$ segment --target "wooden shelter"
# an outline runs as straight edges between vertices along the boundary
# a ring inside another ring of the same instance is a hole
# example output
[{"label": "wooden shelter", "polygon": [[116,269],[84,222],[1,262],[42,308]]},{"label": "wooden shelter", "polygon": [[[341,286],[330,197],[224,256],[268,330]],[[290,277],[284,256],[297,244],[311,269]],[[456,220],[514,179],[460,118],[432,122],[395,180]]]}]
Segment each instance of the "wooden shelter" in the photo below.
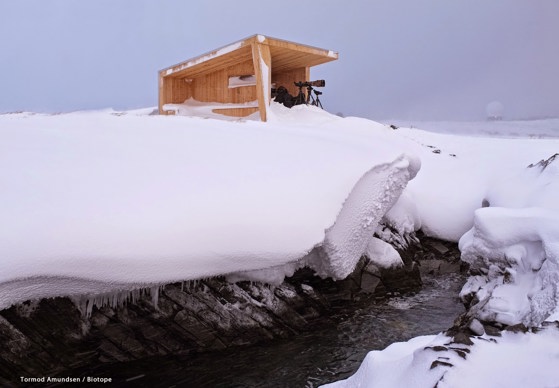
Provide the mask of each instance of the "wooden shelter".
[{"label": "wooden shelter", "polygon": [[260,35],[255,35],[240,41],[159,71],[159,114],[170,114],[174,113],[166,108],[165,104],[180,104],[190,99],[200,102],[219,104],[212,112],[237,117],[243,117],[259,111],[261,120],[266,121],[268,107],[270,103],[272,86],[285,86],[293,96],[299,91],[293,82],[310,81],[310,67],[338,59],[338,53],[331,51]]}]

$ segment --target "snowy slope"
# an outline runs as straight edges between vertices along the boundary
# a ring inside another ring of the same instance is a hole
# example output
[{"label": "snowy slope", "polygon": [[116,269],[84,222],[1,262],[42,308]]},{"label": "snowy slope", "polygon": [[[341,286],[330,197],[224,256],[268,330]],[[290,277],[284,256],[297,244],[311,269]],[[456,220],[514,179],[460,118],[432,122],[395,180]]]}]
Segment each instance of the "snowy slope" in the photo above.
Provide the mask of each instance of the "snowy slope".
[{"label": "snowy slope", "polygon": [[[429,235],[457,242],[463,234],[473,226],[474,210],[480,208],[484,199],[489,198],[489,194],[499,186],[516,190],[524,190],[525,183],[530,188],[531,182],[518,177],[523,174],[528,165],[549,157],[559,151],[559,139],[510,139],[464,136],[441,134],[415,129],[402,128],[395,131],[413,144],[415,153],[421,156],[422,169],[411,183],[407,191],[414,200],[420,214],[424,232]],[[511,200],[516,197],[515,193],[510,193]]]},{"label": "snowy slope", "polygon": [[[372,231],[376,225],[369,218],[378,221],[400,194],[409,179],[417,173],[418,161],[411,162],[399,140],[386,126],[363,119],[343,119],[317,109],[298,107],[291,110],[275,104],[270,123],[240,120],[236,122],[188,117],[149,116],[142,112],[79,112],[61,115],[14,114],[0,116],[0,212],[3,221],[0,227],[0,308],[28,298],[87,293],[101,293],[163,283],[268,268],[294,262],[325,241],[325,229],[340,230],[335,221],[339,213],[359,224],[368,222]],[[331,254],[341,265],[332,267],[326,275],[343,278],[365,249],[372,232],[350,241],[329,237]],[[359,201],[371,191],[371,200],[363,204],[353,204],[345,201],[359,181],[364,188]],[[373,168],[385,164],[380,176]],[[385,194],[387,198],[383,207],[377,208]]]},{"label": "snowy slope", "polygon": [[[268,124],[248,119],[229,121],[180,116],[149,116],[149,110],[126,112],[102,111],[52,115],[25,113],[0,115],[0,216],[0,308],[27,298],[113,291],[223,274],[278,283],[298,265],[310,265],[323,276],[345,277],[358,256],[366,251],[377,222],[385,214],[393,227],[405,233],[421,227],[429,235],[456,241],[474,225],[474,217],[483,200],[496,195],[499,182],[507,182],[522,173],[528,164],[544,159],[557,151],[559,140],[539,139],[496,139],[438,134],[415,129],[396,129],[361,118],[341,118],[311,107],[299,106],[289,109],[273,103]],[[306,257],[316,247],[322,247],[318,257]]]}]

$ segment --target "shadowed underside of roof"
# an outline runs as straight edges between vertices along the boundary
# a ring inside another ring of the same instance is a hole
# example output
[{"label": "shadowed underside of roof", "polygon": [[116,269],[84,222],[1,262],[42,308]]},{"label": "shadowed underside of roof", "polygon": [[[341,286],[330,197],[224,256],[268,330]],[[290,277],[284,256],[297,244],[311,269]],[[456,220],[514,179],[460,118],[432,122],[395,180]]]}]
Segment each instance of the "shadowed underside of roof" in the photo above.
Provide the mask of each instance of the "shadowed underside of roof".
[{"label": "shadowed underside of roof", "polygon": [[252,55],[251,47],[253,43],[268,45],[270,49],[271,58],[273,70],[277,72],[282,72],[304,67],[310,67],[329,62],[338,59],[338,53],[333,51],[260,35],[254,35],[250,37],[164,69],[159,72],[162,77],[194,78],[207,73],[211,73],[217,69],[233,65],[241,61],[250,59]]}]

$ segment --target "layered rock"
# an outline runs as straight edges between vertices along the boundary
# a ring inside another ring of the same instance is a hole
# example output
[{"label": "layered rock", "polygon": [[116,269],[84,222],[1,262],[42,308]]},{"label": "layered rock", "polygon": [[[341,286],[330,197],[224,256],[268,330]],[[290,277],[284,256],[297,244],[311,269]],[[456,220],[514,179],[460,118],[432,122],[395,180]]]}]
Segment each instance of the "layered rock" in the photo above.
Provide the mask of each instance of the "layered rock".
[{"label": "layered rock", "polygon": [[81,298],[52,298],[20,303],[0,312],[0,383],[7,385],[14,382],[20,375],[53,375],[105,363],[126,362],[160,355],[185,355],[193,352],[212,351],[296,335],[312,328],[315,320],[328,315],[338,306],[351,306],[352,302],[371,303],[378,299],[418,291],[421,287],[421,273],[445,273],[459,270],[457,245],[419,235],[400,236],[400,240],[411,242],[403,249],[397,249],[402,265],[381,266],[378,259],[363,256],[352,273],[345,279],[336,281],[330,278],[320,278],[309,268],[300,269],[278,286],[246,281],[231,283],[222,277],[166,285],[160,288],[145,289],[128,295],[105,295],[97,300],[101,307],[93,304],[93,299]]}]

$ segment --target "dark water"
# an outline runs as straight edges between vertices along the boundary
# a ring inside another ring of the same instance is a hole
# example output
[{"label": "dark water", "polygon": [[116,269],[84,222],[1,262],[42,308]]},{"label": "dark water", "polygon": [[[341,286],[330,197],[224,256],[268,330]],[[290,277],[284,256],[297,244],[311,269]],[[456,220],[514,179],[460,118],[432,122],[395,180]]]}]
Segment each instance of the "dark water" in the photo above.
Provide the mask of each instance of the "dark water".
[{"label": "dark water", "polygon": [[142,387],[296,387],[313,388],[326,383],[349,377],[357,370],[368,351],[382,349],[394,342],[405,341],[415,336],[438,333],[450,327],[455,317],[464,310],[458,298],[458,293],[465,280],[462,275],[448,274],[441,277],[424,278],[425,288],[415,296],[396,297],[380,302],[354,303],[338,308],[332,316],[322,319],[309,331],[287,340],[278,340],[259,345],[201,354],[187,357],[159,357],[138,362],[106,367],[97,371],[96,375],[112,376],[120,385]]}]

